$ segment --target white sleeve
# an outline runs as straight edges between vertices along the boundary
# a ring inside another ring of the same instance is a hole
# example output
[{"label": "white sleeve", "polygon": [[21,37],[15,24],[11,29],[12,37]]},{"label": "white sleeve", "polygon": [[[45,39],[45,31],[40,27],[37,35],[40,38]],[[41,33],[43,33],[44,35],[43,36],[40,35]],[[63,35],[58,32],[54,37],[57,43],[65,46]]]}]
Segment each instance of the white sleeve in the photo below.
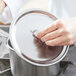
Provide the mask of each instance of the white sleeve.
[{"label": "white sleeve", "polygon": [[19,11],[21,7],[29,1],[30,0],[4,0],[4,1],[10,9],[11,13],[12,13],[12,17],[15,17],[16,15]]},{"label": "white sleeve", "polygon": [[11,11],[10,10],[8,6],[6,6],[2,12],[0,14],[0,22],[5,23],[3,24],[7,24],[11,23],[12,19]]}]

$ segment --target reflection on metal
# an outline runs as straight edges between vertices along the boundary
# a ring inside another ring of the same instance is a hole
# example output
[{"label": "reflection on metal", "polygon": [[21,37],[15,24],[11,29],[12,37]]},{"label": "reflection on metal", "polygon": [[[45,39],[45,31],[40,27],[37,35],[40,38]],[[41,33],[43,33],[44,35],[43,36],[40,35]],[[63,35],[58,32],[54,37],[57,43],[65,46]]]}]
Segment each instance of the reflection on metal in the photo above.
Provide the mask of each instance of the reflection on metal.
[{"label": "reflection on metal", "polygon": [[69,66],[70,65],[75,65],[70,61],[61,61],[60,64],[60,68],[59,73],[55,76],[63,76],[66,70]]}]

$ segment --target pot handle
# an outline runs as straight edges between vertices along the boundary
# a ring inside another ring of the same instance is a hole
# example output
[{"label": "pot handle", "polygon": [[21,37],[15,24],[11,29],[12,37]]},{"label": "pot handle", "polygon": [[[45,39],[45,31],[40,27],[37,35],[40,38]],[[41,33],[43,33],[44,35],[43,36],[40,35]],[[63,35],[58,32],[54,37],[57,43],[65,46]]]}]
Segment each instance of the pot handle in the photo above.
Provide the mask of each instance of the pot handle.
[{"label": "pot handle", "polygon": [[9,36],[9,34],[3,30],[1,28],[0,30],[0,37],[3,37],[7,39]]},{"label": "pot handle", "polygon": [[14,49],[11,44],[10,39],[8,37],[6,46],[13,51],[14,51]]},{"label": "pot handle", "polygon": [[11,68],[7,68],[9,69],[6,69],[2,71],[0,71],[0,74],[2,74],[6,72],[11,70]]}]

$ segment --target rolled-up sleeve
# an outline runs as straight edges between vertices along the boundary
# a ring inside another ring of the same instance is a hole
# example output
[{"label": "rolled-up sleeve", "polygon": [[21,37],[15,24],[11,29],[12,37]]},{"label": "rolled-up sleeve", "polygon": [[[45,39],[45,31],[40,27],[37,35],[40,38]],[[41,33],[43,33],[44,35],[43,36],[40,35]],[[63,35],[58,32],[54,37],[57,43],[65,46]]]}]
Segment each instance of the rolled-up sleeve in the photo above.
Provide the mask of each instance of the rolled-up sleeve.
[{"label": "rolled-up sleeve", "polygon": [[13,17],[17,16],[16,15],[19,11],[21,7],[29,1],[30,0],[4,0],[4,1],[10,9],[12,16]]},{"label": "rolled-up sleeve", "polygon": [[3,22],[1,23],[6,24],[11,23],[12,19],[16,16],[19,11],[24,5],[25,4],[30,0],[3,0],[6,4],[7,5],[2,12],[1,14],[0,12],[0,22]]},{"label": "rolled-up sleeve", "polygon": [[11,23],[12,19],[12,15],[10,10],[8,6],[6,6],[2,12],[0,14],[0,22],[4,23],[2,24],[7,24]]}]

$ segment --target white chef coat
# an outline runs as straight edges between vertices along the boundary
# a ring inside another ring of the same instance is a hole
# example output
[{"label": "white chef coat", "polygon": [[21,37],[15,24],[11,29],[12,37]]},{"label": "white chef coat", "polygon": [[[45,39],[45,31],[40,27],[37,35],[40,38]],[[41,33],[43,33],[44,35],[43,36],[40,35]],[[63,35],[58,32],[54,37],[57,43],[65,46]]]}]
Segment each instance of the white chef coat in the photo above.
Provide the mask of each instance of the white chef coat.
[{"label": "white chef coat", "polygon": [[11,23],[12,19],[12,15],[10,10],[8,6],[6,6],[4,10],[0,13],[0,22],[4,23],[5,24]]},{"label": "white chef coat", "polygon": [[[50,14],[51,13],[57,17],[59,18],[68,17],[76,17],[76,0],[48,0],[49,4],[48,8],[49,7]],[[3,11],[4,14],[0,14],[2,15],[0,19],[0,21],[4,20],[3,22],[7,23],[11,21],[11,16],[10,16],[12,13],[12,17],[16,17],[15,16],[18,12],[21,7],[26,3],[28,3],[26,2],[30,0],[4,0],[7,5],[9,8],[4,8],[6,9],[8,9]],[[11,11],[11,14],[8,13]],[[9,14],[9,15],[8,16],[8,14]],[[3,20],[1,20],[1,19],[2,19]]]},{"label": "white chef coat", "polygon": [[11,23],[12,18],[14,18],[19,11],[21,7],[29,1],[30,0],[4,0],[4,1],[7,5],[5,9],[4,7],[4,11],[0,14],[0,21],[4,23],[5,24],[9,23],[10,21]]},{"label": "white chef coat", "polygon": [[49,9],[52,14],[59,18],[61,18],[66,17],[64,18],[72,17],[76,17],[76,0],[49,0],[49,6],[50,8]]}]

